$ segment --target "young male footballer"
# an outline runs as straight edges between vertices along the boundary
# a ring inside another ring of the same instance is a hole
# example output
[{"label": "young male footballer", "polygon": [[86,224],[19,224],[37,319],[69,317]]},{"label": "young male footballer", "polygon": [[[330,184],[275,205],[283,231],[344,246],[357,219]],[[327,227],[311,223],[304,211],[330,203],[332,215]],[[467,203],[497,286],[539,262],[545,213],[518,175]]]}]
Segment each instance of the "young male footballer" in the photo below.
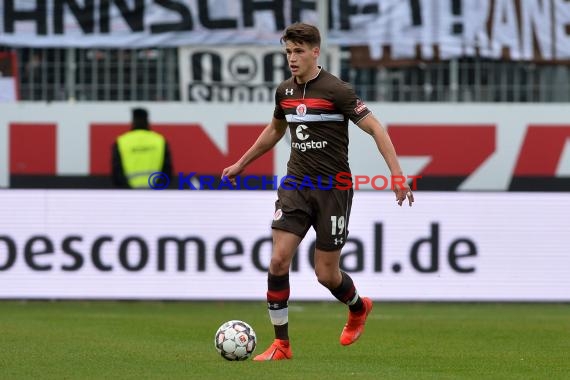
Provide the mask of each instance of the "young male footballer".
[{"label": "young male footballer", "polygon": [[[315,271],[318,282],[330,290],[333,296],[348,306],[348,319],[340,335],[340,344],[347,346],[357,341],[363,332],[366,320],[374,305],[370,298],[360,296],[350,276],[341,270],[339,265],[341,250],[346,242],[353,194],[353,188],[336,188],[335,177],[340,172],[350,173],[348,158],[348,126],[350,120],[373,138],[393,177],[403,175],[393,144],[385,129],[366,106],[356,95],[351,85],[342,81],[318,65],[321,38],[317,27],[304,23],[296,23],[285,29],[280,41],[284,46],[292,76],[280,84],[276,90],[273,118],[250,148],[237,162],[223,170],[222,176],[235,183],[236,177],[253,161],[274,147],[289,127],[291,138],[291,151],[287,169],[287,181],[278,189],[272,228],[273,250],[268,272],[267,301],[270,319],[274,327],[275,339],[268,349],[255,357],[256,361],[291,359],[293,355],[288,330],[288,300],[290,295],[289,274],[290,266],[297,248],[309,229],[313,227],[316,233],[316,247],[314,255]],[[397,203],[401,206],[406,199],[412,205],[414,197],[406,182],[394,188]],[[332,186],[322,190],[323,179],[331,180]],[[315,186],[306,186],[308,177]]]}]

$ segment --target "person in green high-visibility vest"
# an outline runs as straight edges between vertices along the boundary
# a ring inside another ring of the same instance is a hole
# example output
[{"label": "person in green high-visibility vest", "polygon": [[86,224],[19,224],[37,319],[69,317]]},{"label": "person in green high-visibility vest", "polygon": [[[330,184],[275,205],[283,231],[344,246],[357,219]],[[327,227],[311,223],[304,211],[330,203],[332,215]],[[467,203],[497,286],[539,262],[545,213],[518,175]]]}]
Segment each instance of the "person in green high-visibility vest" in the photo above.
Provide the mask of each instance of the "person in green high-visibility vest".
[{"label": "person in green high-visibility vest", "polygon": [[169,146],[164,136],[150,129],[147,109],[135,108],[132,112],[132,127],[130,131],[119,136],[113,146],[112,163],[112,180],[114,186],[120,188],[143,189],[149,189],[149,175],[156,172],[162,172],[171,179],[172,174],[172,161]]}]

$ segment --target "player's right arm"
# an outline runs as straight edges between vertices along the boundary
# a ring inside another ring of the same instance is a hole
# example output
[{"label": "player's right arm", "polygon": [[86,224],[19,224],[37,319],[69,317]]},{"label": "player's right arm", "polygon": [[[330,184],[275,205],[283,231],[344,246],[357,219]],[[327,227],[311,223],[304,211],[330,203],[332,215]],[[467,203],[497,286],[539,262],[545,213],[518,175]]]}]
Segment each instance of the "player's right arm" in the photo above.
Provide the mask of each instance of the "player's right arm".
[{"label": "player's right arm", "polygon": [[235,178],[252,162],[274,147],[277,143],[284,135],[287,129],[287,123],[285,119],[278,119],[273,116],[271,123],[266,126],[255,142],[236,163],[224,169],[222,173],[222,178],[227,177],[231,183],[235,185]]}]

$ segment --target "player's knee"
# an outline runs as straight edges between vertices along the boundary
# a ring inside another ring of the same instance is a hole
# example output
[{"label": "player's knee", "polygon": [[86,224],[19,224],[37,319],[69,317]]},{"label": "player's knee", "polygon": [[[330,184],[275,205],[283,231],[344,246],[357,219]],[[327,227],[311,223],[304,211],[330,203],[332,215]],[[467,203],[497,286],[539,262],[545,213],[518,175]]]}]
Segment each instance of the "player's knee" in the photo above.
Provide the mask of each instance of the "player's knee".
[{"label": "player's knee", "polygon": [[289,272],[289,268],[290,264],[289,261],[277,256],[277,257],[273,256],[270,262],[270,268],[269,268],[271,273],[278,276],[287,274]]},{"label": "player's knee", "polygon": [[335,288],[337,284],[335,283],[336,279],[334,275],[333,274],[335,273],[329,273],[328,271],[316,270],[315,271],[315,272],[318,282],[325,287],[329,289]]}]

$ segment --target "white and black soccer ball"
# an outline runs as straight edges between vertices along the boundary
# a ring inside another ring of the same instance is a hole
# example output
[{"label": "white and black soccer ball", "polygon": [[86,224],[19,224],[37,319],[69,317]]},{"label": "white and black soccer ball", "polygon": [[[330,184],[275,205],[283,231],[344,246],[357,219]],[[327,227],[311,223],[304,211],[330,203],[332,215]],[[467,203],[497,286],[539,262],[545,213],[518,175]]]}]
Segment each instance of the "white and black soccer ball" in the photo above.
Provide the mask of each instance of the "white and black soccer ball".
[{"label": "white and black soccer ball", "polygon": [[237,320],[231,320],[222,324],[218,329],[215,335],[215,346],[219,354],[226,360],[235,361],[246,360],[251,356],[255,349],[257,341],[255,332],[249,324],[243,321]]}]

